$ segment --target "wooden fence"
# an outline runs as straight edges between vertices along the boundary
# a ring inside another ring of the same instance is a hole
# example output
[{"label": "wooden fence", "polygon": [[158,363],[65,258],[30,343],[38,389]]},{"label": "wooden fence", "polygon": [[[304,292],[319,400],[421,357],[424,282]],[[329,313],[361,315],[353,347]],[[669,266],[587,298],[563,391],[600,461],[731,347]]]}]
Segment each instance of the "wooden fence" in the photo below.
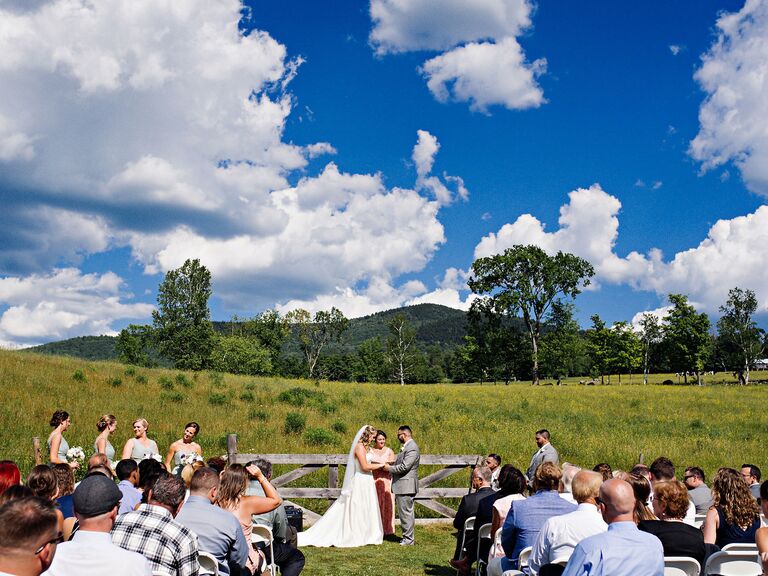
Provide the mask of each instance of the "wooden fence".
[{"label": "wooden fence", "polygon": [[[258,458],[266,459],[275,465],[293,465],[297,467],[288,472],[272,478],[272,484],[279,489],[281,496],[287,500],[294,498],[335,500],[340,495],[339,466],[346,465],[348,454],[244,454],[238,452],[236,434],[230,434],[227,439],[228,459],[230,464],[236,463],[243,464]],[[441,515],[444,520],[455,517],[456,510],[438,501],[443,498],[460,498],[468,493],[470,482],[468,472],[467,479],[466,488],[432,487],[438,482],[467,468],[469,472],[484,459],[480,455],[429,455],[421,454],[420,466],[441,466],[442,468],[419,479],[419,491],[415,499],[416,503]],[[288,485],[298,479],[318,471],[324,467],[328,467],[327,486],[321,487],[292,487]],[[304,512],[304,517],[308,524],[313,523],[321,516],[310,510],[300,506]]]}]

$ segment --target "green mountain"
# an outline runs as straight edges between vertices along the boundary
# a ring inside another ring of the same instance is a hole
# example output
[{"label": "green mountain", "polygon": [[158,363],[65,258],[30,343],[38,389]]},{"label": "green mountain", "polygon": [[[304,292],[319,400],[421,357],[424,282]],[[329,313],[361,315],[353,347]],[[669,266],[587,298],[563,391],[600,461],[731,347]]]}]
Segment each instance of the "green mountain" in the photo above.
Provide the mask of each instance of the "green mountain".
[{"label": "green mountain", "polygon": [[[385,340],[389,332],[386,324],[394,315],[401,313],[405,315],[409,322],[417,330],[417,339],[421,347],[437,345],[444,349],[450,349],[463,343],[463,338],[466,332],[466,312],[435,304],[421,304],[385,311],[359,318],[351,319],[349,328],[344,334],[341,342],[329,347],[329,352],[335,353],[352,351],[363,341],[378,336]],[[116,338],[111,336],[84,336],[50,343],[26,349],[38,353],[69,356],[91,360],[116,360],[115,343]],[[214,322],[214,328],[220,332],[229,332],[230,322]],[[291,341],[286,346],[286,353],[299,353],[298,341]]]}]

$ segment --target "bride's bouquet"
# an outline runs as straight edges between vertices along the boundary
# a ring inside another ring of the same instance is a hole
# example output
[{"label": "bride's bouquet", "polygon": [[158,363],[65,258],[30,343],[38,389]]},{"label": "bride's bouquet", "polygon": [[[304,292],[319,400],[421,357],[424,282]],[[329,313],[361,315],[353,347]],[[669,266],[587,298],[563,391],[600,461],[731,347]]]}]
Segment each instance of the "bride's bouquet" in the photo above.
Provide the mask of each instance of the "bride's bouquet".
[{"label": "bride's bouquet", "polygon": [[67,461],[70,462],[77,461],[81,463],[85,460],[85,454],[81,446],[70,447],[66,454]]}]

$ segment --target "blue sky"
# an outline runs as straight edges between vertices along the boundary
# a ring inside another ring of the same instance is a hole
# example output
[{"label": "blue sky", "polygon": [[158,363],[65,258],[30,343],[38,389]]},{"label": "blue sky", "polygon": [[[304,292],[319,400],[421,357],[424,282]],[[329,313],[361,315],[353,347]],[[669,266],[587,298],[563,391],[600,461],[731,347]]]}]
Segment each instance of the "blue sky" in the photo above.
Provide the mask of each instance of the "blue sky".
[{"label": "blue sky", "polygon": [[106,0],[102,3],[0,0],[0,195],[6,207],[0,219],[0,345],[20,346],[85,334],[111,333],[132,322],[147,322],[163,272],[198,256],[214,272],[213,318],[253,314],[267,307],[323,309],[335,305],[352,317],[419,301],[466,307],[471,298],[464,283],[473,259],[522,242],[578,253],[596,266],[595,286],[576,300],[582,325],[596,312],[608,321],[629,320],[642,311],[663,309],[668,292],[684,292],[703,310],[714,315],[733,285],[756,290],[763,314],[768,307],[768,269],[762,247],[768,238],[768,99],[759,72],[768,78],[768,7],[766,2],[531,3],[525,0],[276,1],[158,3],[131,9],[128,0]]}]

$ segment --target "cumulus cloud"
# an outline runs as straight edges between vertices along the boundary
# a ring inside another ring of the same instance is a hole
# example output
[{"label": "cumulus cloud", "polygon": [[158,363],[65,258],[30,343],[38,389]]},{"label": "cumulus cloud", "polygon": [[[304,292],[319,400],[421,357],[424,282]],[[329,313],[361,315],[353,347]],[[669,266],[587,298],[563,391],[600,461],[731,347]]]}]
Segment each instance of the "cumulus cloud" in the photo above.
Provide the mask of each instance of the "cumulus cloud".
[{"label": "cumulus cloud", "polygon": [[768,240],[768,206],[761,206],[754,213],[728,220],[719,220],[710,229],[706,238],[696,246],[678,253],[666,261],[659,249],[652,249],[646,255],[633,251],[623,256],[616,253],[615,246],[618,237],[620,201],[596,184],[587,189],[576,189],[569,194],[569,202],[560,208],[559,229],[547,233],[543,223],[528,213],[483,238],[475,248],[475,258],[496,254],[516,244],[536,244],[549,253],[561,250],[573,253],[590,261],[596,269],[596,283],[627,284],[636,289],[652,291],[663,297],[670,293],[685,293],[706,312],[715,313],[725,300],[729,289],[735,286],[756,290],[761,310],[768,310],[768,257],[763,248]]},{"label": "cumulus cloud", "polygon": [[678,45],[669,45],[669,49],[673,56],[677,56],[680,52],[682,48]]},{"label": "cumulus cloud", "polygon": [[[443,180],[436,176],[430,176],[434,163],[435,157],[440,148],[437,138],[427,131],[417,130],[417,142],[413,148],[412,157],[417,173],[416,190],[424,190],[430,193],[440,205],[449,205],[457,198],[467,202],[469,193],[462,178],[457,176],[453,176],[443,173]],[[450,190],[446,183],[454,185],[455,191]]]},{"label": "cumulus cloud", "polygon": [[439,150],[440,146],[435,136],[424,130],[417,130],[417,142],[413,149],[412,158],[415,164],[417,172],[417,178],[422,179],[426,177],[432,170],[434,162],[435,156]]},{"label": "cumulus cloud", "polygon": [[701,162],[704,172],[732,161],[738,167],[746,184],[753,192],[768,196],[768,100],[764,97],[768,90],[768,3],[761,0],[748,0],[739,12],[722,14],[717,22],[718,36],[709,50],[702,58],[702,64],[694,76],[707,95],[699,110],[699,133],[690,143],[689,152],[693,158]]},{"label": "cumulus cloud", "polygon": [[500,105],[510,109],[522,109],[541,106],[545,101],[543,94],[535,79],[546,70],[546,60],[542,58],[529,64],[517,39],[531,24],[532,3],[527,0],[371,0],[370,13],[373,25],[369,40],[378,55],[416,51],[436,51],[442,53],[426,61],[419,69],[427,80],[428,88],[438,101],[445,102],[451,100],[468,103],[473,110],[486,112],[490,106]]},{"label": "cumulus cloud", "polygon": [[148,304],[123,302],[129,295],[123,294],[122,281],[118,276],[110,272],[102,274],[82,274],[77,268],[56,269],[52,274],[0,278],[0,303],[5,309],[0,317],[0,346],[16,347],[20,345],[32,345],[52,339],[61,339],[83,334],[116,334],[112,325],[114,321],[137,318],[144,319],[151,314],[153,306]]}]

